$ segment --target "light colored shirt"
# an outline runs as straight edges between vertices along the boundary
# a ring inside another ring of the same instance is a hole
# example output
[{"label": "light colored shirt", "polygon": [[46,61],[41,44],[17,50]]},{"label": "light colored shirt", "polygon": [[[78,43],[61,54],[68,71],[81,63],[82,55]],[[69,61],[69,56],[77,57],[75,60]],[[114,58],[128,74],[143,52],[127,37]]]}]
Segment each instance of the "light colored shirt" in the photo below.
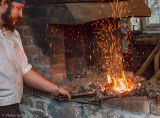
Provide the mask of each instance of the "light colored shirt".
[{"label": "light colored shirt", "polygon": [[4,106],[13,104],[18,103],[20,103],[22,97],[23,91],[23,75],[30,71],[32,67],[29,63],[28,65],[28,60],[23,48],[21,40],[19,33],[15,30],[12,32],[9,31],[4,28],[1,30],[0,31],[0,106]]}]

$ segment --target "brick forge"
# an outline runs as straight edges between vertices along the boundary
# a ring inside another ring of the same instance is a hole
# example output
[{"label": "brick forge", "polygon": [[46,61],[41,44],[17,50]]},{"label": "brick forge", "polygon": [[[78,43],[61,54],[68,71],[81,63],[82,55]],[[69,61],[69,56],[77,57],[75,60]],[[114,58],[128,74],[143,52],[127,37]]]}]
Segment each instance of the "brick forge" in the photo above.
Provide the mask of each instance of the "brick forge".
[{"label": "brick forge", "polygon": [[[57,43],[52,45],[50,42],[46,42],[50,44],[48,48],[52,48],[49,53],[50,53],[51,56],[45,54],[44,56],[43,52],[43,48],[41,48],[41,41],[39,40],[45,40],[43,39],[39,39],[35,38],[35,35],[34,28],[30,26],[31,22],[29,18],[24,18],[19,22],[17,23],[16,28],[19,32],[21,37],[25,52],[28,58],[29,63],[32,64],[34,70],[35,70],[39,73],[44,77],[49,80],[56,83],[59,83],[65,80],[66,80],[66,72],[65,61],[65,57],[64,38],[64,32],[59,30],[60,31],[55,33],[55,34],[51,32],[50,33],[47,37],[50,41],[53,40],[52,43],[55,42]],[[47,29],[47,23],[46,25],[46,31]]]},{"label": "brick forge", "polygon": [[[58,103],[52,100],[48,99],[50,97],[44,98],[39,97],[37,98],[32,95],[38,96],[32,93],[35,91],[33,91],[28,88],[24,90],[26,91],[27,89],[27,95],[26,93],[24,98],[23,96],[22,105],[22,110],[28,118],[28,112],[26,111],[31,111],[31,115],[40,117],[44,117],[49,114],[50,116],[57,117],[75,118],[79,116],[82,117],[86,116],[95,118],[97,117],[101,118],[106,117],[115,117],[119,118],[124,117],[124,118],[131,117],[139,118],[140,117],[144,117],[148,118],[153,117],[160,117],[159,109],[160,109],[159,105],[155,105],[154,102],[145,98],[137,97],[136,98],[114,99],[104,101],[101,108],[97,106],[87,105],[75,103]],[[28,57],[29,61],[33,66],[33,68],[37,71],[43,76],[49,80],[55,82],[64,81],[66,78],[65,52],[64,39],[64,28],[57,25],[49,25],[41,28],[46,28],[46,30],[48,29],[47,33],[48,42],[50,49],[50,56],[43,55],[41,46],[39,46],[39,42],[43,39],[40,36],[39,38],[35,37],[35,33],[37,33],[34,28],[32,22],[33,24],[33,20],[27,18],[23,18],[22,21],[17,24],[17,28],[20,33],[24,47],[24,49]],[[68,62],[73,65],[73,63],[72,59]],[[32,96],[27,96],[30,92]],[[27,108],[23,107],[23,105],[29,107]],[[60,111],[57,113],[52,113],[56,111]],[[53,30],[51,29],[55,29],[55,31]],[[70,106],[70,108],[67,107]]]}]

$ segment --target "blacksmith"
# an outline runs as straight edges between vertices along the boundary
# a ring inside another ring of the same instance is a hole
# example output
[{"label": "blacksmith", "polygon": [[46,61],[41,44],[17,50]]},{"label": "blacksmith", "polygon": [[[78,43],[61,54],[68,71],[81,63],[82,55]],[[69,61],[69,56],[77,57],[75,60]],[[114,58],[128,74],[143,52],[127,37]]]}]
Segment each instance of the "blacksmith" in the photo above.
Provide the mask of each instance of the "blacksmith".
[{"label": "blacksmith", "polygon": [[24,1],[22,0],[0,0],[0,118],[9,118],[13,117],[14,118],[19,117],[20,114],[19,109],[19,104],[21,101],[22,96],[23,92],[23,82],[30,86],[43,91],[50,92],[57,94],[67,95],[70,101],[71,97],[68,91],[68,90],[58,86],[42,77],[42,76],[32,69],[32,65],[28,63],[28,60],[23,48],[20,36],[15,27],[16,22],[21,18],[22,18],[22,12],[24,5]]}]

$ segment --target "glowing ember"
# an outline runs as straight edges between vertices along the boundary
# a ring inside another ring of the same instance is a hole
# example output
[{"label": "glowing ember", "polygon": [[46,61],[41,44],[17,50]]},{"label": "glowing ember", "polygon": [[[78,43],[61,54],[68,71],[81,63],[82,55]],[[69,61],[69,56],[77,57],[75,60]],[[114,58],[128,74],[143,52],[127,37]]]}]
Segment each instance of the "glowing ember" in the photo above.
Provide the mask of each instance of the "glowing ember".
[{"label": "glowing ember", "polygon": [[112,82],[110,75],[107,75],[108,83],[111,84]]},{"label": "glowing ember", "polygon": [[127,91],[131,91],[134,90],[135,86],[134,81],[133,83],[130,79],[126,79],[125,75],[124,74],[124,70],[122,73],[122,78],[119,77],[116,79],[113,78],[114,81],[113,82],[110,76],[111,75],[107,75],[108,81],[108,83],[113,85],[113,88],[111,88],[120,93],[122,93]]}]

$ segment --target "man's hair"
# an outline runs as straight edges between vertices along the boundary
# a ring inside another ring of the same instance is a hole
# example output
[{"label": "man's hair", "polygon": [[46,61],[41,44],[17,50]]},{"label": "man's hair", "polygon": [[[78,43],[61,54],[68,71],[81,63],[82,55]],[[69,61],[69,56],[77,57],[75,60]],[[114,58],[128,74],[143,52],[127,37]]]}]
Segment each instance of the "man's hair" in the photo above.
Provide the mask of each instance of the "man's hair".
[{"label": "man's hair", "polygon": [[[3,26],[12,31],[14,31],[15,26],[12,26],[11,19],[10,14],[11,16],[11,6],[12,8],[11,2],[14,0],[7,0],[5,1],[7,5],[8,3],[8,7],[5,13],[1,15],[1,19],[5,22],[3,25]],[[1,1],[3,0],[0,0]]]},{"label": "man's hair", "polygon": [[[6,0],[7,5],[8,4],[11,4],[11,2],[15,2],[23,4],[25,4],[26,1],[24,0]],[[1,3],[2,0],[0,0]]]}]

